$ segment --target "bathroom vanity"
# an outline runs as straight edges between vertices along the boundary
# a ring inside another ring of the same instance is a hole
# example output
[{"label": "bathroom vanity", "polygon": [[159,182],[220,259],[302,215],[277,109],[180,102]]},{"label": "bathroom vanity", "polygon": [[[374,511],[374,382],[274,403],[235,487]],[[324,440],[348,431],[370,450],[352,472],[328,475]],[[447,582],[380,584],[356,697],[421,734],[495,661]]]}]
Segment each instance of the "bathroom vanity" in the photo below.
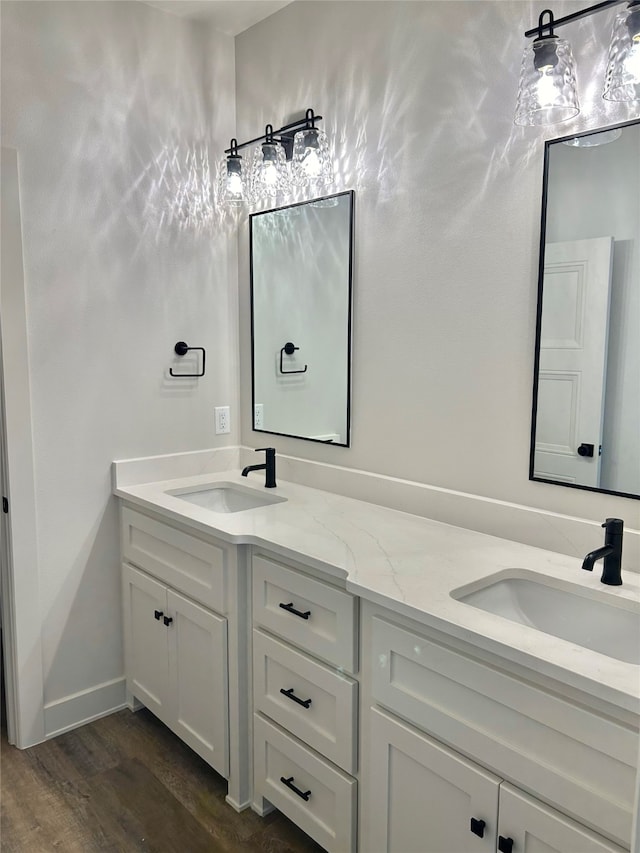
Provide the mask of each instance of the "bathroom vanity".
[{"label": "bathroom vanity", "polygon": [[495,578],[524,579],[614,608],[621,619],[638,612],[639,577],[626,572],[623,587],[605,588],[574,559],[280,480],[274,503],[260,484],[228,471],[123,485],[116,474],[115,492],[121,499],[123,579],[127,686],[132,706],[136,700],[148,707],[229,781],[228,802],[239,810],[251,805],[260,815],[277,807],[329,851],[372,853],[407,851],[551,851],[580,853],[629,850],[635,797],[640,701],[640,666],[539,630],[461,600]]}]

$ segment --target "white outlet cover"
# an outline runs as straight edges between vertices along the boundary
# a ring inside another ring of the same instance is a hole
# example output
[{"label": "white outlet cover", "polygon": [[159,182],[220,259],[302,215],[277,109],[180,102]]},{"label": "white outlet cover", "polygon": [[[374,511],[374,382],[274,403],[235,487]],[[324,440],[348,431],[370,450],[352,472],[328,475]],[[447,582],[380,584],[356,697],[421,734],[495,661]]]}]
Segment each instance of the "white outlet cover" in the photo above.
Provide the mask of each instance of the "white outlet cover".
[{"label": "white outlet cover", "polygon": [[226,434],[230,433],[230,406],[215,407],[215,434]]}]

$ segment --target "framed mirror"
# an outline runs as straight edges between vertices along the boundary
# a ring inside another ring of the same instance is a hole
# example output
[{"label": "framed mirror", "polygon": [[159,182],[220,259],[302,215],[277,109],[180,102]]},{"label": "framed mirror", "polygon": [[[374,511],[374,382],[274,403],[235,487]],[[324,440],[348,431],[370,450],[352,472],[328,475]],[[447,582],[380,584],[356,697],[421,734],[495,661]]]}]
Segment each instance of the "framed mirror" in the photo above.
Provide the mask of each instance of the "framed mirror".
[{"label": "framed mirror", "polygon": [[253,430],[345,446],[350,444],[351,334],[354,202],[354,191],[349,191],[250,215]]},{"label": "framed mirror", "polygon": [[530,479],[636,498],[640,497],[640,121],[632,121],[614,127],[546,142],[545,152],[530,464]]}]

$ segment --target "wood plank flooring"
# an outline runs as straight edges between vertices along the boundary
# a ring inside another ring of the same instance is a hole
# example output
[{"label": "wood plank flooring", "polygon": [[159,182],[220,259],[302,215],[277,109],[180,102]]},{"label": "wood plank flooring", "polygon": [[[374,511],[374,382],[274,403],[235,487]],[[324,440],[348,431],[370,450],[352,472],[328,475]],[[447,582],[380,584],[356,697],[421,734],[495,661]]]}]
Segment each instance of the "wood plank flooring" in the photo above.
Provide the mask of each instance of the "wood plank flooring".
[{"label": "wood plank flooring", "polygon": [[8,744],[3,726],[0,757],[1,785],[1,848],[3,853],[95,853],[131,853],[138,851],[165,853],[249,853],[254,850],[269,853],[321,853],[322,849],[277,811],[262,819],[248,809],[239,815],[225,803],[226,782],[150,713],[144,709],[134,714],[126,709],[22,752]]}]

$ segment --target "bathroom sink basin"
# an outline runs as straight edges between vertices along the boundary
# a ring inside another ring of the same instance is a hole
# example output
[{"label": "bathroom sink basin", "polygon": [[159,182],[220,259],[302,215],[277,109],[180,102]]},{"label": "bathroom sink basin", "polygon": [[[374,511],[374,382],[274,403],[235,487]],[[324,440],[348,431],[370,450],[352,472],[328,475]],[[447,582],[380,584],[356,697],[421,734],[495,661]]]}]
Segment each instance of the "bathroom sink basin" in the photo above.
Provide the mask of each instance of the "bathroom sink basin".
[{"label": "bathroom sink basin", "polygon": [[262,507],[286,501],[284,497],[261,492],[235,484],[221,482],[213,485],[209,484],[194,489],[178,490],[171,490],[166,493],[197,506],[221,513],[233,513]]},{"label": "bathroom sink basin", "polygon": [[589,589],[561,581],[550,583],[533,573],[523,571],[509,575],[494,575],[481,582],[452,591],[451,596],[459,601],[624,662],[640,665],[640,607],[627,599],[610,600]]}]

